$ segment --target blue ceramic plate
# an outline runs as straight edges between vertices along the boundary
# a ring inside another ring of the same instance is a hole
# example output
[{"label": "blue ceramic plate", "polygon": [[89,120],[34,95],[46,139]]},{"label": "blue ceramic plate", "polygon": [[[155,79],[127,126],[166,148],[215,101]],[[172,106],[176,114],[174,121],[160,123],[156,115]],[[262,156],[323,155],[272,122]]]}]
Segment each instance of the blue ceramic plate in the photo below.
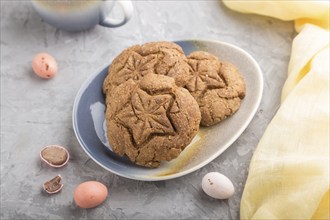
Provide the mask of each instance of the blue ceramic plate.
[{"label": "blue ceramic plate", "polygon": [[103,81],[107,74],[108,65],[88,78],[79,91],[74,102],[73,113],[73,126],[77,139],[84,150],[94,161],[107,170],[121,176],[136,180],[153,181],[170,179],[182,176],[192,172],[204,166],[216,158],[223,152],[238,138],[248,125],[256,112],[261,100],[263,87],[262,73],[256,61],[245,51],[233,45],[227,43],[215,41],[190,40],[176,42],[182,47],[186,55],[194,51],[207,51],[217,56],[222,60],[229,61],[238,67],[241,73],[245,77],[247,87],[246,96],[242,102],[240,109],[232,116],[217,125],[207,128],[201,128],[191,144],[181,153],[179,157],[169,162],[163,162],[159,168],[150,169],[134,165],[125,157],[119,157],[111,151],[106,137],[105,124],[105,111],[104,96],[102,92],[102,87]]}]

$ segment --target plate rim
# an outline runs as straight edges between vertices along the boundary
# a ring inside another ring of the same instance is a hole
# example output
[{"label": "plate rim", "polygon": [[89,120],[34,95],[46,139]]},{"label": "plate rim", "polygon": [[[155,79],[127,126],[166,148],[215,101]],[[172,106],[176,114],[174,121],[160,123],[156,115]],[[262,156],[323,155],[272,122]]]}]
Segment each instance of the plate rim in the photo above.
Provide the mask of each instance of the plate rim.
[{"label": "plate rim", "polygon": [[180,42],[204,42],[208,43],[208,42],[225,45],[233,48],[244,54],[253,63],[256,68],[259,81],[258,85],[260,89],[255,104],[252,108],[251,114],[249,116],[234,135],[230,139],[222,148],[212,155],[206,160],[184,171],[179,172],[168,175],[160,176],[134,176],[123,173],[118,172],[106,166],[101,163],[88,152],[85,146],[82,142],[79,134],[76,127],[77,122],[75,113],[77,112],[79,102],[83,93],[92,80],[105,69],[110,67],[111,63],[110,64],[106,64],[99,68],[84,81],[80,87],[75,97],[73,106],[72,111],[72,124],[75,135],[80,145],[88,156],[95,162],[106,170],[110,172],[125,178],[143,181],[160,181],[174,179],[188,174],[198,170],[206,165],[211,162],[218,157],[234,143],[241,135],[251,122],[255,115],[261,103],[262,98],[263,94],[263,86],[264,84],[263,73],[258,63],[253,56],[243,49],[233,44],[226,42],[218,40],[192,39],[188,39],[186,40],[179,40],[171,41],[175,43]]}]

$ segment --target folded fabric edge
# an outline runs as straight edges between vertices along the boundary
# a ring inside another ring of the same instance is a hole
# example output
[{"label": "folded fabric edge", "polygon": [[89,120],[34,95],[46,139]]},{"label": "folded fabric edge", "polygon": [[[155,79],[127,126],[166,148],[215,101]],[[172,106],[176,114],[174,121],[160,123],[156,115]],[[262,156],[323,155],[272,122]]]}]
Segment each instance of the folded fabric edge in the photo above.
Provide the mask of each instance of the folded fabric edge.
[{"label": "folded fabric edge", "polygon": [[[329,46],[329,31],[314,25],[310,24],[306,24],[301,32],[297,35],[293,41],[291,53],[288,70],[288,77],[283,87],[282,92],[281,101],[282,103],[292,90],[299,82],[310,70],[310,63],[313,59],[317,53]],[[315,41],[316,37],[319,40]]]}]

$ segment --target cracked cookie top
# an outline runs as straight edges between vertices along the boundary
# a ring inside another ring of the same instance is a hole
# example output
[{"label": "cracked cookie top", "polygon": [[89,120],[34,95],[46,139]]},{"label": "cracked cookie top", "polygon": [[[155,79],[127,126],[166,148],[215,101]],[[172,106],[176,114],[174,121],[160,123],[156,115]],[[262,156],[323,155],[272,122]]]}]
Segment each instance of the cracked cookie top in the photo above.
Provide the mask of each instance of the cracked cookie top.
[{"label": "cracked cookie top", "polygon": [[162,75],[148,74],[139,81],[130,79],[116,87],[108,95],[111,101],[107,101],[106,116],[107,133],[110,144],[114,152],[121,156],[126,155],[133,162],[139,165],[149,167],[158,167],[161,161],[169,161],[177,157],[181,152],[191,141],[198,131],[201,117],[198,105],[195,100],[187,90],[176,85],[173,78]]},{"label": "cracked cookie top", "polygon": [[192,53],[187,57],[190,68],[190,75],[185,86],[196,100],[200,108],[201,114],[201,125],[206,126],[210,126],[215,124],[235,113],[240,106],[241,100],[245,97],[246,89],[245,81],[237,68],[231,63],[221,61],[215,56],[206,52],[198,51]]},{"label": "cracked cookie top", "polygon": [[174,78],[178,86],[184,86],[186,78],[189,74],[189,67],[186,61],[186,58],[180,46],[174,43],[168,42],[152,42],[141,45],[136,45],[128,48],[116,57],[110,66],[108,71],[108,75],[104,81],[103,90],[104,94],[121,84],[131,79],[136,82],[137,82],[146,75],[150,73],[169,76]]}]

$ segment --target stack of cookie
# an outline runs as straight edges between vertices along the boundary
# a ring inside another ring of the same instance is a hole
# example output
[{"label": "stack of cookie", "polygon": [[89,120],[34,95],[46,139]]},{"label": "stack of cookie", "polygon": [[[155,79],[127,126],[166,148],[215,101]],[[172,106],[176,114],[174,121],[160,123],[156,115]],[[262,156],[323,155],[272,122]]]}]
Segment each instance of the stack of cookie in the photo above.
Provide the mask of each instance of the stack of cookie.
[{"label": "stack of cookie", "polygon": [[113,61],[109,68],[108,74],[103,85],[103,91],[106,97],[106,122],[108,139],[113,151],[120,156],[126,155],[135,164],[147,167],[158,167],[161,161],[169,161],[177,157],[192,140],[197,133],[200,125],[205,126],[210,126],[220,122],[238,110],[241,101],[245,95],[245,82],[235,66],[229,63],[223,62],[211,54],[202,51],[194,52],[186,57],[180,46],[174,43],[166,42],[154,42],[141,45],[136,45],[126,49]]}]

